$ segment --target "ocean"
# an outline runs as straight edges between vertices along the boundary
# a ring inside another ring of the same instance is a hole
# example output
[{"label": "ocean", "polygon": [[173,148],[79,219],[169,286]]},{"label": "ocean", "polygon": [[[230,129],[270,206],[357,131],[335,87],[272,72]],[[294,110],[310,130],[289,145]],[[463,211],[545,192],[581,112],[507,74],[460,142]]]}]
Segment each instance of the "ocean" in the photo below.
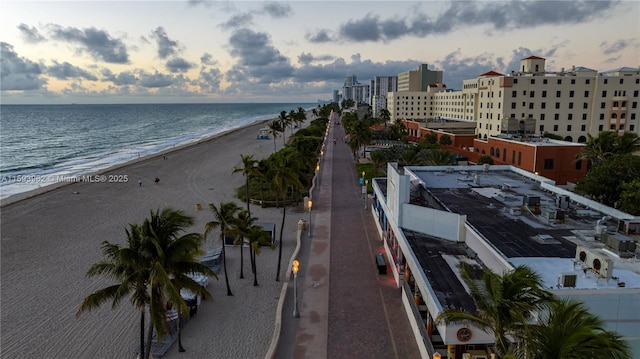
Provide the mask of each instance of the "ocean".
[{"label": "ocean", "polygon": [[231,129],[242,127],[256,122],[278,117],[281,111],[297,110],[299,106],[309,110],[317,105],[308,103],[231,103],[227,104],[144,104],[80,105],[0,105],[0,198],[4,198],[104,169],[152,154],[158,154],[177,146],[198,141]]}]

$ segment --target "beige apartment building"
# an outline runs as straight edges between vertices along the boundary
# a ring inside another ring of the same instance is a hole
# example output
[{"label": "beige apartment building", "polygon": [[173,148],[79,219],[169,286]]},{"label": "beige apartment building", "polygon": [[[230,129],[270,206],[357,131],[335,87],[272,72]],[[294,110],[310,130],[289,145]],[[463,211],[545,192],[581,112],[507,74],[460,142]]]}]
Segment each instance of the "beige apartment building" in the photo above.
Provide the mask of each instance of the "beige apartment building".
[{"label": "beige apartment building", "polygon": [[531,56],[521,60],[519,69],[506,75],[493,71],[482,74],[478,78],[463,81],[462,90],[448,92],[442,83],[431,83],[425,91],[397,92],[388,94],[388,109],[393,120],[398,119],[473,120],[477,122],[476,134],[480,139],[506,132],[507,127],[517,123],[527,123],[526,128],[537,134],[547,132],[562,136],[566,141],[585,142],[588,134],[594,135],[609,130],[634,132],[640,135],[640,96],[640,68],[625,67],[601,73],[584,67],[575,67],[557,72],[546,72],[545,67],[545,58]]}]

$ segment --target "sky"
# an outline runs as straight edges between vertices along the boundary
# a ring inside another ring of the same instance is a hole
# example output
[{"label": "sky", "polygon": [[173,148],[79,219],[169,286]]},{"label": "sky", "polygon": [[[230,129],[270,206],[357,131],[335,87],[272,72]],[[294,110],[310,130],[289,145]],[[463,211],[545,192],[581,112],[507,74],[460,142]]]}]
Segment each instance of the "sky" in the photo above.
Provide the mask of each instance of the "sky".
[{"label": "sky", "polygon": [[460,89],[463,81],[491,70],[506,73],[517,69],[520,59],[533,55],[546,58],[547,71],[556,71],[573,66],[584,66],[598,71],[640,66],[640,1],[431,1],[410,2],[396,1],[214,1],[202,0],[166,1],[0,1],[0,103],[5,104],[137,103],[312,102],[331,99],[333,91],[341,89],[347,75],[356,75],[359,82],[366,83],[375,76],[393,76],[426,63],[430,69],[444,72],[443,80],[449,89]]}]

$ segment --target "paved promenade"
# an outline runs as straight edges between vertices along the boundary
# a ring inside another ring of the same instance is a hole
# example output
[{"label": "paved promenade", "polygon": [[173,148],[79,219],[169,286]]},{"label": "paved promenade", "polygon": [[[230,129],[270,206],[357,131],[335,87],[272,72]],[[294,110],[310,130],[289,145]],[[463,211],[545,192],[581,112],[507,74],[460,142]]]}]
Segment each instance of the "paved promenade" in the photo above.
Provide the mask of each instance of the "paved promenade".
[{"label": "paved promenade", "polygon": [[[375,264],[375,254],[385,251],[378,235],[376,226],[370,211],[371,203],[363,200],[352,152],[342,139],[344,135],[343,127],[332,122],[324,157],[321,161],[320,178],[314,193],[311,217],[303,217],[308,222],[311,218],[311,231],[303,236],[298,259],[302,265],[297,277],[299,318],[293,318],[293,285],[289,287],[283,310],[283,319],[280,343],[275,358],[420,358],[419,352],[401,301],[401,290],[397,288],[391,274],[380,275]],[[332,138],[337,138],[337,144],[333,144]]]}]

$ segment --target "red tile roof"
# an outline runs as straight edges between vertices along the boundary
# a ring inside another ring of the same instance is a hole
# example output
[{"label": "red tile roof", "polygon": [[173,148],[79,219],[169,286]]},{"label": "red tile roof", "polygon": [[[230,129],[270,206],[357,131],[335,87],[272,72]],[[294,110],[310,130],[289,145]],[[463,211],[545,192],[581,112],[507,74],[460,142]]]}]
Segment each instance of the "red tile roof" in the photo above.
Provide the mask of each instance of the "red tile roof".
[{"label": "red tile roof", "polygon": [[540,60],[544,60],[546,59],[536,56],[532,56],[534,55],[530,56],[526,58],[525,59],[525,60],[530,59]]},{"label": "red tile roof", "polygon": [[478,76],[480,77],[499,76],[504,76],[504,74],[499,73],[495,71],[491,71],[484,73]]}]

